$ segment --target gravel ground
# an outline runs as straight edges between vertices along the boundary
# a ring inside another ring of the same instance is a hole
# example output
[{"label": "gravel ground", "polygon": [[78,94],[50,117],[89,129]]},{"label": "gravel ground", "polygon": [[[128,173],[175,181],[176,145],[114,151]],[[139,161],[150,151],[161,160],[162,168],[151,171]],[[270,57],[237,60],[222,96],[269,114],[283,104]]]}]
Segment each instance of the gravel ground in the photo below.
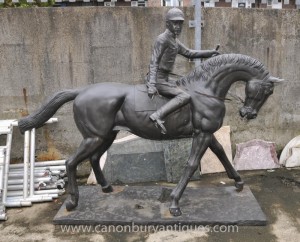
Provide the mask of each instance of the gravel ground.
[{"label": "gravel ground", "polygon": [[[85,232],[81,231],[63,231],[67,228],[57,225],[53,225],[52,220],[68,195],[63,195],[53,202],[43,203],[36,203],[31,207],[27,207],[7,209],[8,220],[0,223],[0,241],[98,241],[112,242],[117,241],[177,242],[192,241],[229,241],[233,242],[262,241],[281,241],[296,242],[300,241],[300,169],[288,169],[283,168],[273,171],[256,171],[240,172],[245,182],[250,188],[268,219],[268,224],[264,226],[213,227],[209,233],[207,230],[199,231],[164,231],[148,232],[144,231],[128,233],[129,232],[107,232],[105,231],[89,232],[87,226]],[[232,181],[228,179],[224,173],[203,175],[200,181],[191,182],[189,186],[202,186],[206,184],[220,186],[227,185],[231,185]]]}]

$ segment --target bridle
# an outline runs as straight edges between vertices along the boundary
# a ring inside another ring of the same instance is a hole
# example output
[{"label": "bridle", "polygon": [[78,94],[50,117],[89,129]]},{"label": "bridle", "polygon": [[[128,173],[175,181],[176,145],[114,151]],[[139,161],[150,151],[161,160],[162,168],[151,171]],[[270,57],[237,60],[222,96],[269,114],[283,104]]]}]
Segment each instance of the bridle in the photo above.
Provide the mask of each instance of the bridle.
[{"label": "bridle", "polygon": [[198,93],[199,94],[210,98],[214,98],[222,101],[232,101],[232,99],[227,98],[223,98],[216,96],[211,95],[203,93],[200,92],[195,90],[194,92]]},{"label": "bridle", "polygon": [[264,86],[263,83],[259,83],[259,85],[258,83],[259,87],[254,97],[249,105],[250,106],[252,106],[253,103],[256,98],[259,94],[263,86]]}]

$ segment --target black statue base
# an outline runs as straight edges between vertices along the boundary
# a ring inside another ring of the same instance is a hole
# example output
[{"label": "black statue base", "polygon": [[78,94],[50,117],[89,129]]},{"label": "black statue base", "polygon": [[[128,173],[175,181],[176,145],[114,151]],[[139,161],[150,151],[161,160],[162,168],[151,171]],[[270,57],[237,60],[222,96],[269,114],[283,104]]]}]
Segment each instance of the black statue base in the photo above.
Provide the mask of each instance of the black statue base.
[{"label": "black statue base", "polygon": [[114,193],[106,194],[102,193],[100,186],[79,186],[80,195],[79,204],[75,211],[67,212],[64,203],[53,220],[54,224],[107,225],[189,225],[216,225],[214,224],[227,225],[231,224],[238,225],[266,225],[266,218],[250,189],[246,185],[242,192],[236,192],[235,187],[213,187],[187,188],[180,202],[182,212],[182,216],[176,217],[172,217],[169,212],[169,206],[168,195],[172,188],[167,187],[163,188],[159,186],[114,186]]}]

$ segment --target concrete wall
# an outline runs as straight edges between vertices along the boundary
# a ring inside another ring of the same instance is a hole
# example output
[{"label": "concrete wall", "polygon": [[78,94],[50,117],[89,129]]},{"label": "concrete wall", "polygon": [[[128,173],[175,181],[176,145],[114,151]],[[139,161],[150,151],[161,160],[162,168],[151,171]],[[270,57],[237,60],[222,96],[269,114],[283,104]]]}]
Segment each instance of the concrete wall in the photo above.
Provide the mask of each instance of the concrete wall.
[{"label": "concrete wall", "polygon": [[[283,85],[277,86],[274,93],[263,107],[256,120],[245,123],[237,117],[237,109],[239,105],[233,102],[227,104],[228,108],[225,123],[231,126],[233,144],[256,138],[273,141],[276,143],[279,152],[292,137],[299,135],[300,127],[300,84],[299,80],[300,72],[299,66],[300,60],[300,32],[298,27],[300,23],[300,12],[295,10],[241,9],[224,9],[204,9],[205,26],[203,33],[203,48],[208,48],[210,42],[215,41],[220,42],[223,52],[227,53],[232,52],[246,54],[255,57],[264,63],[268,68],[272,75],[281,77],[289,81]],[[230,91],[241,96],[244,90],[244,85],[238,85]]]},{"label": "concrete wall", "polygon": [[[75,8],[0,9],[0,119],[16,119],[33,111],[48,97],[57,91],[67,88],[73,88],[99,82],[112,81],[134,84],[142,82],[143,77],[147,72],[153,41],[165,28],[164,19],[165,8],[121,8],[81,7]],[[205,23],[202,35],[202,48],[214,48],[218,43],[222,44],[220,50],[225,53],[243,53],[257,58],[266,64],[273,75],[288,79],[288,83],[277,87],[274,94],[263,108],[256,120],[245,123],[240,120],[237,112],[240,105],[235,101],[227,103],[228,110],[225,123],[231,126],[233,144],[258,138],[276,142],[278,150],[282,149],[287,142],[299,133],[300,107],[300,85],[298,80],[300,56],[299,39],[300,32],[297,27],[300,23],[300,13],[295,10],[279,10],[212,8],[202,10]],[[71,104],[66,104],[56,115],[60,122],[38,130],[38,141],[37,159],[65,159],[80,143],[81,137],[74,124]],[[185,8],[186,20],[181,39],[187,46],[193,47],[194,39],[194,30],[188,27],[188,20],[193,19],[193,8]],[[179,56],[175,72],[183,74],[189,71],[194,65]],[[14,138],[14,157],[22,156],[22,137],[16,132]],[[242,97],[244,85],[236,84],[231,91]]]}]

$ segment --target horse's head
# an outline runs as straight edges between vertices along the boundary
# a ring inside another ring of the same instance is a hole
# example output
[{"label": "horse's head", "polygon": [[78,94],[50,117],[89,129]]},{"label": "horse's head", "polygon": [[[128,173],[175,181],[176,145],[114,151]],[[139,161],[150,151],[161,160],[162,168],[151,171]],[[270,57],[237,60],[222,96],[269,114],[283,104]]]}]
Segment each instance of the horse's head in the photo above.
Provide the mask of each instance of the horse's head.
[{"label": "horse's head", "polygon": [[275,77],[271,76],[266,80],[253,79],[247,82],[246,87],[246,98],[244,104],[244,105],[240,110],[240,116],[249,119],[253,119],[257,117],[257,113],[268,98],[273,92],[274,86],[275,83],[279,83],[284,81],[285,80],[281,79]]}]

